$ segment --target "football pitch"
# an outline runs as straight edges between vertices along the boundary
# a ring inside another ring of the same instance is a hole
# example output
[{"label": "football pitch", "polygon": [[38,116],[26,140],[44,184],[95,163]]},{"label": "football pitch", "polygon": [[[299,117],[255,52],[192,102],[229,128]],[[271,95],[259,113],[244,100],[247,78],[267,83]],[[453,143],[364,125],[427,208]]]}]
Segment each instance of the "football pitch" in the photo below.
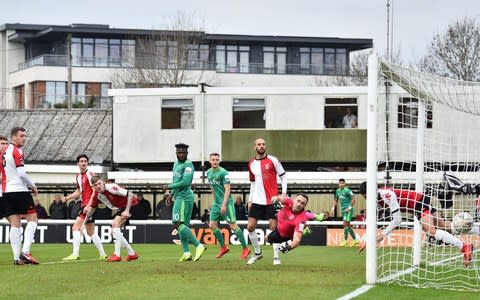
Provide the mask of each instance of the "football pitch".
[{"label": "football pitch", "polygon": [[[41,261],[40,265],[13,266],[11,251],[9,244],[0,244],[0,299],[336,299],[353,291],[365,284],[365,255],[356,253],[355,249],[349,248],[310,246],[302,246],[289,253],[281,255],[282,265],[272,266],[272,252],[271,247],[264,246],[264,258],[253,265],[246,265],[246,261],[239,259],[240,247],[231,245],[231,251],[220,259],[215,259],[218,247],[210,247],[199,262],[176,262],[182,253],[179,245],[139,244],[133,246],[140,256],[138,260],[129,262],[109,263],[97,260],[98,255],[94,246],[90,244],[81,246],[81,261],[62,263],[61,258],[71,254],[71,244],[33,244],[32,249],[35,257]],[[378,285],[356,299],[480,299],[479,293],[449,291],[433,289],[419,289],[402,287],[394,285]],[[109,253],[113,253],[113,245],[107,244],[105,250]]]}]

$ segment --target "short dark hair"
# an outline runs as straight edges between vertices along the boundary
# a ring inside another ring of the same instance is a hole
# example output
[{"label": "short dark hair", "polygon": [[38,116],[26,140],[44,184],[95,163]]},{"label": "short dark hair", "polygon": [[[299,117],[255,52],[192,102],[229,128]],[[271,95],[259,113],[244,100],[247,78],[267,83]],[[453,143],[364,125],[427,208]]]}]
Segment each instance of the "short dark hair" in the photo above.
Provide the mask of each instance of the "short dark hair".
[{"label": "short dark hair", "polygon": [[88,163],[89,159],[88,156],[85,154],[81,154],[77,156],[76,159],[77,164],[81,158],[85,158],[87,161]]},{"label": "short dark hair", "polygon": [[92,185],[96,183],[97,182],[102,179],[101,176],[97,175],[95,175],[91,177],[91,183]]},{"label": "short dark hair", "polygon": [[303,193],[299,193],[296,195],[299,195],[305,198],[307,201],[307,203],[309,199],[307,195]]},{"label": "short dark hair", "polygon": [[215,152],[212,153],[211,152],[209,156],[219,156],[220,158],[220,154]]},{"label": "short dark hair", "polygon": [[22,127],[14,127],[11,129],[10,136],[14,136],[15,135],[19,132],[23,131],[24,133],[26,130],[26,129]]},{"label": "short dark hair", "polygon": [[341,178],[337,181],[340,182],[345,182],[345,179],[343,178]]},{"label": "short dark hair", "polygon": [[0,140],[3,140],[8,141],[8,138],[6,136],[0,135]]},{"label": "short dark hair", "polygon": [[366,194],[367,188],[367,182],[365,181],[361,183],[360,186],[360,194]]},{"label": "short dark hair", "polygon": [[179,143],[175,145],[175,148],[178,149],[183,149],[188,150],[189,146],[189,145],[183,143]]}]

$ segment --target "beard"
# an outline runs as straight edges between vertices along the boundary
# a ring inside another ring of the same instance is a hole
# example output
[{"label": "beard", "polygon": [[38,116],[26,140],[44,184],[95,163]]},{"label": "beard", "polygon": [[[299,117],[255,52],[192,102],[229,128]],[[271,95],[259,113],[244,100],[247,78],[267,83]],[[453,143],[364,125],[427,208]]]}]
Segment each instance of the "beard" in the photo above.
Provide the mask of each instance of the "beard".
[{"label": "beard", "polygon": [[256,150],[257,154],[261,155],[265,154],[265,149],[258,149]]}]

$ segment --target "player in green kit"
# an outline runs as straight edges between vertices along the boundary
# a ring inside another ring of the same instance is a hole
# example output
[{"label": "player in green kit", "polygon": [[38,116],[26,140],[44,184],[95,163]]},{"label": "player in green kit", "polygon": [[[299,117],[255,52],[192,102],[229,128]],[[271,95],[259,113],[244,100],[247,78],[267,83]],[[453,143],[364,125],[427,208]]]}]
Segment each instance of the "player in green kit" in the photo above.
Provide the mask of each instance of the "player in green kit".
[{"label": "player in green kit", "polygon": [[350,189],[345,186],[345,180],[340,178],[338,184],[339,188],[335,191],[335,196],[334,203],[331,210],[332,216],[338,201],[340,201],[340,205],[341,209],[344,228],[344,240],[340,244],[340,246],[346,246],[348,242],[348,234],[350,233],[353,239],[353,241],[350,247],[357,246],[359,242],[352,227],[351,228],[350,222],[354,215],[354,211],[353,207],[356,201],[353,193]]},{"label": "player in green kit", "polygon": [[230,181],[228,171],[219,165],[220,163],[220,155],[217,153],[211,153],[209,159],[211,167],[207,172],[207,176],[214,198],[210,214],[210,220],[209,225],[220,245],[220,250],[216,257],[216,258],[220,258],[230,250],[226,245],[222,234],[218,227],[218,223],[221,221],[227,221],[231,229],[235,234],[239,240],[243,248],[241,255],[241,259],[246,259],[250,253],[250,249],[248,248],[242,231],[236,223],[235,207],[230,192]]},{"label": "player in green kit", "polygon": [[192,213],[194,198],[194,194],[191,188],[194,171],[193,163],[187,159],[188,151],[188,145],[181,143],[175,145],[177,160],[174,164],[173,169],[173,181],[171,184],[162,186],[163,191],[166,192],[168,188],[171,190],[174,201],[172,212],[172,222],[175,226],[178,232],[183,250],[183,254],[179,261],[188,261],[192,260],[192,256],[189,250],[188,242],[192,243],[196,248],[195,257],[194,255],[193,261],[199,260],[206,249],[206,247],[197,240],[189,227]]}]

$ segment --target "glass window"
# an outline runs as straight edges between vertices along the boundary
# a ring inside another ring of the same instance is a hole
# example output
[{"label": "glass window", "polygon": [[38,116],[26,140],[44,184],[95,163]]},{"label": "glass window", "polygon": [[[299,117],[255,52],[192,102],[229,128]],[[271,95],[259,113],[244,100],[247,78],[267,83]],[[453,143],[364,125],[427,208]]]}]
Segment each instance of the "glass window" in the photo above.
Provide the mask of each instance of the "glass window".
[{"label": "glass window", "polygon": [[[405,97],[399,99],[398,112],[398,128],[418,128],[418,99],[416,98]],[[433,121],[432,107],[431,103],[427,104],[426,108],[427,128],[432,128],[432,119]]]},{"label": "glass window", "polygon": [[333,48],[326,48],[325,51],[325,75],[335,75],[335,49]]},{"label": "glass window", "polygon": [[122,40],[121,43],[121,65],[125,67],[132,67],[134,66],[135,56],[135,40]]},{"label": "glass window", "polygon": [[325,125],[324,123],[325,128],[358,128],[358,113],[357,98],[325,98],[325,113],[324,117]]},{"label": "glass window", "polygon": [[274,73],[275,69],[274,53],[273,51],[271,52],[264,52],[264,73],[270,74]]},{"label": "glass window", "polygon": [[233,128],[265,128],[265,106],[264,99],[242,99],[235,98],[233,101]]},{"label": "glass window", "polygon": [[225,64],[225,46],[221,45],[217,45],[216,48],[216,70],[219,72],[225,72],[226,67]]},{"label": "glass window", "polygon": [[162,99],[162,129],[194,129],[194,108],[192,99]]},{"label": "glass window", "polygon": [[312,63],[311,61],[312,67],[311,65],[312,73],[315,74],[323,74],[323,48],[312,48],[311,59]]},{"label": "glass window", "polygon": [[46,84],[44,101],[41,105],[42,108],[66,108],[66,82],[47,81]]},{"label": "glass window", "polygon": [[95,39],[95,66],[107,66],[108,64],[108,40],[106,39]]},{"label": "glass window", "polygon": [[237,46],[227,46],[227,72],[236,72],[240,71],[238,69],[237,50]]},{"label": "glass window", "polygon": [[277,73],[282,74],[286,73],[286,47],[278,47],[276,48],[277,56],[276,54],[277,62]]},{"label": "glass window", "polygon": [[240,72],[243,73],[248,73],[249,71],[249,52],[240,52]]},{"label": "glass window", "polygon": [[301,73],[304,74],[309,74],[310,72],[310,48],[300,48],[300,65]]},{"label": "glass window", "polygon": [[348,67],[347,62],[346,49],[344,49],[338,48],[340,49],[336,49],[336,56],[335,60],[336,68],[336,74],[339,75],[348,75]]},{"label": "glass window", "polygon": [[81,39],[79,38],[72,38],[71,52],[72,58],[72,65],[75,66],[81,66],[82,52],[82,46]]}]

